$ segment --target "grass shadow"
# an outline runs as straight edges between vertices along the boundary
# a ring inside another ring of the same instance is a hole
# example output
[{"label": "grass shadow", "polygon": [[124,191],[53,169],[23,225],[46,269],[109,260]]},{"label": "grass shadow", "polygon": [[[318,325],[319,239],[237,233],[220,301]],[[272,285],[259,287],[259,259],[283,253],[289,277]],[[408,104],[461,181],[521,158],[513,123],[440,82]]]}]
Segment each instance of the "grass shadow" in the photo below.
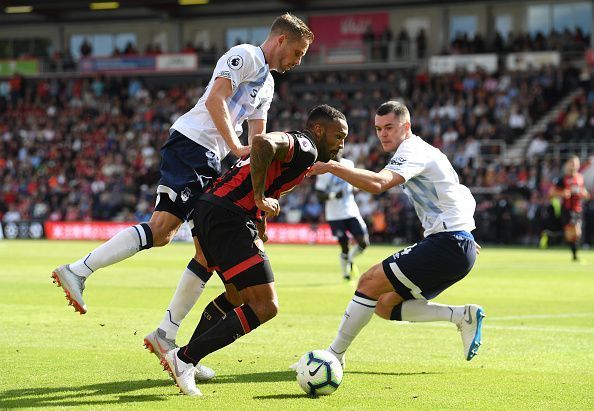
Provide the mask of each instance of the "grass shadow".
[{"label": "grass shadow", "polygon": [[[172,385],[169,380],[143,380],[110,382],[79,386],[46,387],[15,389],[0,391],[0,409],[33,408],[83,406],[96,406],[114,404],[136,403],[145,402],[163,401],[167,398],[162,395],[149,395],[145,394],[133,395],[125,395],[137,390]],[[105,397],[105,400],[98,400],[91,397]],[[112,399],[113,394],[119,396]]]},{"label": "grass shadow", "polygon": [[302,394],[276,394],[272,395],[254,396],[253,398],[257,400],[274,400],[295,399],[306,399],[315,400],[321,397],[316,397],[307,395],[304,393],[300,393]]},{"label": "grass shadow", "polygon": [[387,372],[365,371],[350,371],[346,370],[345,374],[353,374],[374,375],[397,376],[405,376],[426,375],[439,375],[445,373],[439,372]]},{"label": "grass shadow", "polygon": [[198,385],[205,384],[209,385],[214,384],[239,383],[246,383],[269,382],[291,381],[295,380],[295,372],[291,370],[285,371],[278,371],[255,373],[238,374],[220,375],[208,382],[202,382]]}]

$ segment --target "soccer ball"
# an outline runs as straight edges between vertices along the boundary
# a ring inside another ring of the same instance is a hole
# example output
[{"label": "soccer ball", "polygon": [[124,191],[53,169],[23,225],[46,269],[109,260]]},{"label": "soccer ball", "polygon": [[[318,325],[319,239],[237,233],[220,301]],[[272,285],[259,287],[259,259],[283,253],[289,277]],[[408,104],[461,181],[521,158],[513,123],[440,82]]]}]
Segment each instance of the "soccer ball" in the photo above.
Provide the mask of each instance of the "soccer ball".
[{"label": "soccer ball", "polygon": [[336,391],[341,383],[343,375],[343,370],[337,358],[329,352],[324,350],[313,350],[302,356],[297,365],[297,381],[302,389],[308,394],[312,396],[323,395],[328,395]]}]

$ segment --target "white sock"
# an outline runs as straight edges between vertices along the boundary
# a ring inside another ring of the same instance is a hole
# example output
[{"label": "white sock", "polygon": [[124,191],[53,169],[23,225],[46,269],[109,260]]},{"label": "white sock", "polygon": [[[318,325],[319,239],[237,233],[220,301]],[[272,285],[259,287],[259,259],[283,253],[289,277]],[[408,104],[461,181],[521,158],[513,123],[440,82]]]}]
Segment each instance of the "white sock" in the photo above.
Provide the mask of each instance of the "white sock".
[{"label": "white sock", "polygon": [[362,248],[357,244],[358,245],[356,245],[350,249],[348,256],[349,261],[351,261],[352,262],[355,257],[362,253],[364,249]]},{"label": "white sock", "polygon": [[348,260],[348,255],[344,253],[341,253],[339,258],[340,260],[340,264],[342,272],[343,277],[348,277],[350,276],[350,272],[351,266],[349,258]]},{"label": "white sock", "polygon": [[329,348],[336,356],[340,360],[354,339],[363,328],[368,324],[374,313],[377,304],[376,300],[370,299],[357,291],[349,303],[346,310],[341,323],[339,327],[337,335]]},{"label": "white sock", "polygon": [[128,258],[132,256],[142,249],[149,248],[153,244],[152,234],[146,223],[142,223],[125,229],[119,232],[109,240],[89,253],[87,256],[69,265],[71,271],[80,276],[87,277],[91,275],[96,270],[113,264]]},{"label": "white sock", "polygon": [[166,338],[175,340],[181,323],[193,307],[205,288],[206,283],[195,274],[187,267],[181,277],[176,290],[163,319],[159,327],[166,332]]},{"label": "white sock", "polygon": [[456,306],[444,305],[430,302],[426,300],[418,299],[404,301],[401,306],[401,318],[403,321],[418,322],[449,321],[454,323],[458,323],[462,320],[464,313],[465,306]]}]

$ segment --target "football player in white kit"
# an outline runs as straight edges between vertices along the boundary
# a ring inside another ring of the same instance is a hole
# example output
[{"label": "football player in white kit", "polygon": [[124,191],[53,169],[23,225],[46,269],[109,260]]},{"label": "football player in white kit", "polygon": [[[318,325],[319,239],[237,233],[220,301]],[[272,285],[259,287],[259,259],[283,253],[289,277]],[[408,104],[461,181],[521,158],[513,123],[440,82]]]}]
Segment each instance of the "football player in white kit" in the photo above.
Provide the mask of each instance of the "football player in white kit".
[{"label": "football player in white kit", "polygon": [[[237,158],[249,153],[250,147],[242,145],[239,139],[244,121],[248,120],[249,142],[254,135],[265,133],[267,114],[274,94],[274,82],[270,70],[284,72],[300,64],[314,37],[307,25],[297,17],[287,13],[276,18],[264,43],[259,46],[244,44],[233,47],[218,60],[211,79],[203,95],[192,109],[177,119],[171,127],[169,138],[161,150],[161,176],[157,190],[157,203],[150,220],[123,230],[79,260],[56,268],[52,273],[55,282],[64,289],[68,300],[80,314],[86,314],[87,308],[82,297],[86,279],[97,270],[133,256],[139,251],[168,244],[185,220],[191,223],[195,199],[200,196],[208,184],[221,174],[221,160],[231,151]],[[168,351],[176,347],[175,339],[180,323],[194,305],[211,275],[196,260],[196,255],[184,271],[169,307],[159,328],[145,337],[145,345],[160,358]],[[222,294],[215,300],[217,307],[234,307],[239,302],[232,303]],[[196,372],[196,379],[209,379],[215,374],[203,367]],[[207,315],[215,322],[226,313],[211,307],[212,314]]]},{"label": "football player in white kit", "polygon": [[[353,186],[340,178],[329,173],[320,175],[316,177],[315,189],[319,199],[325,202],[325,217],[330,226],[332,233],[337,239],[341,248],[339,258],[342,275],[345,280],[350,280],[354,268],[353,261],[356,256],[362,253],[369,244],[368,228],[362,218],[353,193]],[[336,156],[336,160],[347,167],[354,168],[354,163],[350,160],[343,157],[341,152]],[[348,232],[358,243],[350,249]]]},{"label": "football player in white kit", "polygon": [[472,268],[480,248],[473,238],[475,201],[468,188],[459,183],[457,174],[444,154],[412,133],[409,111],[404,104],[392,100],[381,105],[376,112],[375,123],[376,133],[385,152],[396,152],[384,169],[379,172],[347,167],[338,162],[316,163],[311,171],[312,175],[329,172],[345,180],[357,188],[376,194],[381,193],[399,184],[414,205],[415,210],[424,228],[424,240],[397,252],[372,267],[361,276],[354,296],[348,305],[336,337],[328,349],[344,364],[346,351],[354,339],[375,313],[386,320],[418,322],[447,321],[454,323],[461,332],[465,359],[470,360],[476,355],[481,343],[481,330],[484,311],[479,305],[471,304],[456,306],[433,303],[428,301],[467,275]]}]

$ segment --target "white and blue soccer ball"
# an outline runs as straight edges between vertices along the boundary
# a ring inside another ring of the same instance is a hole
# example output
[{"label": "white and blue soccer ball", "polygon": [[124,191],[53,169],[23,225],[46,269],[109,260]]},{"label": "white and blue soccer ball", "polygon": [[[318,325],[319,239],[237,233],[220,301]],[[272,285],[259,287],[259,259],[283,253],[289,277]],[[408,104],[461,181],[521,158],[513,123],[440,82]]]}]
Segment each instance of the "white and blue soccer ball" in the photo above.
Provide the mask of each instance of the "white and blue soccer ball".
[{"label": "white and blue soccer ball", "polygon": [[296,371],[297,373],[297,381],[304,392],[311,396],[326,395],[331,394],[338,389],[342,381],[343,375],[343,370],[337,358],[329,352],[324,350],[313,350],[302,356],[297,365]]}]

